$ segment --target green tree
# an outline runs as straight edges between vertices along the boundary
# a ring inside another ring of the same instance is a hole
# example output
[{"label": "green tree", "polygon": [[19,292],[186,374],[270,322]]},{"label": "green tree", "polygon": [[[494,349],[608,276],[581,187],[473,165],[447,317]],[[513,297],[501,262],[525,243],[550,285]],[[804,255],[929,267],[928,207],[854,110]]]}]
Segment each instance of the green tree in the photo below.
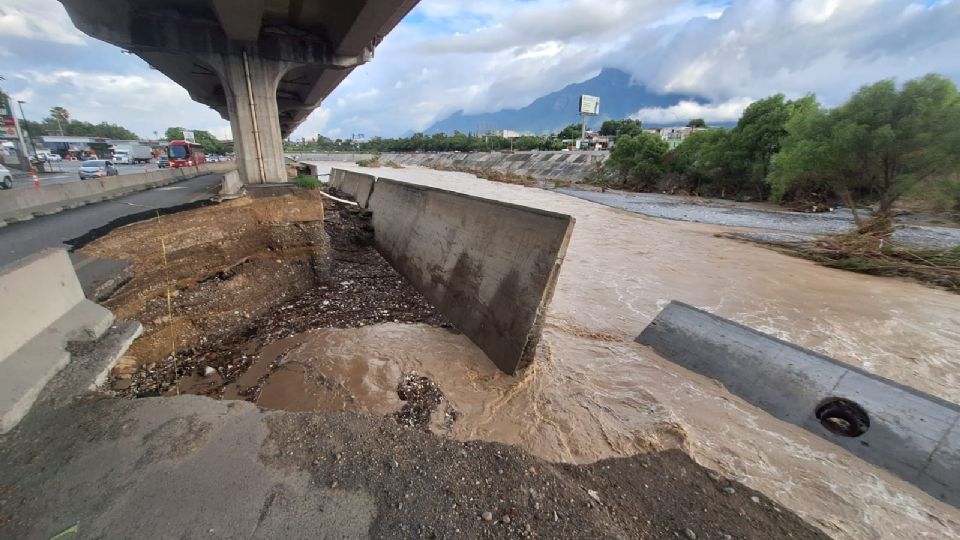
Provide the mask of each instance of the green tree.
[{"label": "green tree", "polygon": [[782,141],[787,135],[786,124],[794,114],[817,105],[814,96],[807,96],[799,100],[793,101],[786,100],[782,93],[757,101],[747,107],[730,136],[725,149],[727,154],[722,164],[723,168],[722,174],[736,184],[741,183],[752,188],[760,198],[767,198],[769,186],[767,180],[772,157],[780,150]]},{"label": "green tree", "polygon": [[669,149],[669,144],[659,136],[654,134],[641,133],[633,136],[623,136],[618,139],[604,166],[610,170],[614,171],[623,184],[635,188],[650,186],[665,172],[664,158]]},{"label": "green tree", "polygon": [[558,133],[557,137],[562,140],[580,139],[582,132],[582,128],[581,124],[570,124],[564,128]]},{"label": "green tree", "polygon": [[796,115],[787,125],[789,136],[784,140],[782,152],[776,157],[771,177],[775,197],[781,197],[799,187],[821,185],[831,190],[851,207],[859,227],[864,226],[856,212],[857,202],[865,197],[877,201],[877,220],[888,229],[892,205],[907,192],[933,192],[960,170],[960,96],[954,83],[941,76],[932,74],[907,82],[899,90],[893,80],[886,80],[861,88],[844,104],[830,111],[817,107]]},{"label": "green tree", "polygon": [[731,135],[729,131],[720,128],[691,134],[665,158],[670,171],[684,176],[689,180],[693,192],[702,195],[708,194],[724,196],[729,185],[724,172],[731,168],[728,162],[728,153]]},{"label": "green tree", "polygon": [[704,119],[700,118],[696,118],[698,119],[693,119],[688,122],[687,127],[696,128],[708,128],[707,124]]},{"label": "green tree", "polygon": [[50,109],[50,117],[57,123],[60,133],[63,134],[64,133],[63,128],[64,125],[68,125],[70,120],[70,114],[68,110],[60,106],[56,106]]},{"label": "green tree", "polygon": [[[193,131],[196,143],[202,145],[207,153],[216,154],[222,154],[225,150],[225,145],[210,133],[203,130],[191,130],[187,129],[186,131]],[[165,138],[167,141],[178,140],[183,140],[185,128],[179,127],[170,127],[165,130]]]},{"label": "green tree", "polygon": [[599,133],[605,136],[634,136],[643,132],[641,120],[629,119],[621,120],[607,120],[602,123]]}]

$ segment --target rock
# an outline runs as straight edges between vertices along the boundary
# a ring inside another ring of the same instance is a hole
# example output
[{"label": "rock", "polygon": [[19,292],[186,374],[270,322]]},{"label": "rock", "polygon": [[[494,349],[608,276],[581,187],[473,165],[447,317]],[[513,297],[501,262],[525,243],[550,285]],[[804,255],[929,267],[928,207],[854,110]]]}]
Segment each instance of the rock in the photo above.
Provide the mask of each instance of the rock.
[{"label": "rock", "polygon": [[129,378],[125,379],[119,379],[113,382],[112,387],[113,390],[125,390],[129,388],[132,384],[132,380]]},{"label": "rock", "polygon": [[601,502],[599,497],[598,492],[597,492],[593,490],[587,490],[587,494],[595,501],[599,504]]},{"label": "rock", "polygon": [[734,488],[728,486],[723,488],[722,489],[723,492],[729,495],[733,495],[736,492]]},{"label": "rock", "polygon": [[511,519],[509,515],[505,515],[502,519],[502,522],[505,524],[509,524],[511,521]]},{"label": "rock", "polygon": [[687,528],[685,529],[684,530],[684,534],[688,539],[692,540],[696,540],[697,536],[691,529]]},{"label": "rock", "polygon": [[139,371],[139,365],[137,359],[133,356],[127,355],[120,358],[112,369],[112,373],[116,376],[123,374],[133,374]]},{"label": "rock", "polygon": [[132,379],[132,374],[128,373],[121,373],[116,376],[118,380],[121,380],[128,381]]},{"label": "rock", "polygon": [[489,511],[484,511],[481,516],[483,520],[488,522],[493,520],[493,516],[491,512]]},{"label": "rock", "polygon": [[203,372],[204,377],[208,377],[213,375],[218,372],[213,367],[207,366],[204,369],[204,374]]},{"label": "rock", "polygon": [[751,496],[751,501],[755,503],[760,503],[760,498],[756,496]]}]

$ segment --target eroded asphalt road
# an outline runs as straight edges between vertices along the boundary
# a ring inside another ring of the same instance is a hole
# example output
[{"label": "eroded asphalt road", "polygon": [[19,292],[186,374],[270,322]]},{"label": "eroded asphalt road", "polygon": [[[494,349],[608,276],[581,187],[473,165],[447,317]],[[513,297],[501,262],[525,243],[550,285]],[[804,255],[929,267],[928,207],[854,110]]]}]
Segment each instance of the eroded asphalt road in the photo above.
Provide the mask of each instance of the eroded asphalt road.
[{"label": "eroded asphalt road", "polygon": [[48,247],[70,247],[65,242],[107,225],[117,219],[157,209],[167,208],[211,198],[218,191],[223,174],[211,174],[95,204],[68,210],[49,216],[38,217],[28,221],[16,223],[0,228],[0,267]]},{"label": "eroded asphalt road", "polygon": [[[754,228],[789,233],[788,240],[809,239],[815,236],[842,233],[851,229],[854,223],[851,212],[847,209],[837,209],[832,212],[814,214],[751,208],[728,201],[650,193],[634,193],[615,191],[600,192],[558,187],[557,192],[609,206],[653,217],[726,226]],[[893,239],[899,243],[928,249],[945,249],[960,245],[960,228],[911,225],[899,223]]]}]

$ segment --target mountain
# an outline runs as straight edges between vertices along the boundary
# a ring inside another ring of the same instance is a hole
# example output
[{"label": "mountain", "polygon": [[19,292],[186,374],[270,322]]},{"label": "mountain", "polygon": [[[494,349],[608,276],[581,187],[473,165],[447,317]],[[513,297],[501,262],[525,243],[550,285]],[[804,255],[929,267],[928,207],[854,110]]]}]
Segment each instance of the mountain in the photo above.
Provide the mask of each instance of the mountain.
[{"label": "mountain", "polygon": [[[642,85],[632,84],[630,75],[622,71],[608,68],[595,77],[584,82],[569,85],[562,89],[539,98],[523,108],[503,110],[497,112],[467,115],[460,111],[436,123],[425,131],[429,134],[444,132],[450,134],[457,130],[466,133],[491,130],[511,130],[521,132],[544,133],[555,132],[572,123],[579,123],[578,108],[580,95],[585,94],[601,97],[600,116],[589,120],[588,126],[598,128],[604,120],[626,118],[645,107],[668,107],[684,100],[703,101],[696,97],[677,94],[656,94],[649,91]],[[648,127],[657,127],[655,123]]]}]

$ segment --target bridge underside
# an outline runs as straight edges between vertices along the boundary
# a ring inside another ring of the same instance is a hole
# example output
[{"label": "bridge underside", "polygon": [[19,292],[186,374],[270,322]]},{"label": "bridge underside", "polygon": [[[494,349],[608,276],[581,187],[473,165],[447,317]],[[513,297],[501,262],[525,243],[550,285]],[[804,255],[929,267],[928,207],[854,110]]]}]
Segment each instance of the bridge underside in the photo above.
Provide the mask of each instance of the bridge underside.
[{"label": "bridge underside", "polygon": [[194,100],[209,106],[231,122],[240,175],[246,184],[286,181],[281,141],[303,122],[354,68],[372,59],[375,47],[420,0],[359,0],[351,2],[319,0],[61,0],[77,28],[91,36],[132,52],[185,88]]}]

